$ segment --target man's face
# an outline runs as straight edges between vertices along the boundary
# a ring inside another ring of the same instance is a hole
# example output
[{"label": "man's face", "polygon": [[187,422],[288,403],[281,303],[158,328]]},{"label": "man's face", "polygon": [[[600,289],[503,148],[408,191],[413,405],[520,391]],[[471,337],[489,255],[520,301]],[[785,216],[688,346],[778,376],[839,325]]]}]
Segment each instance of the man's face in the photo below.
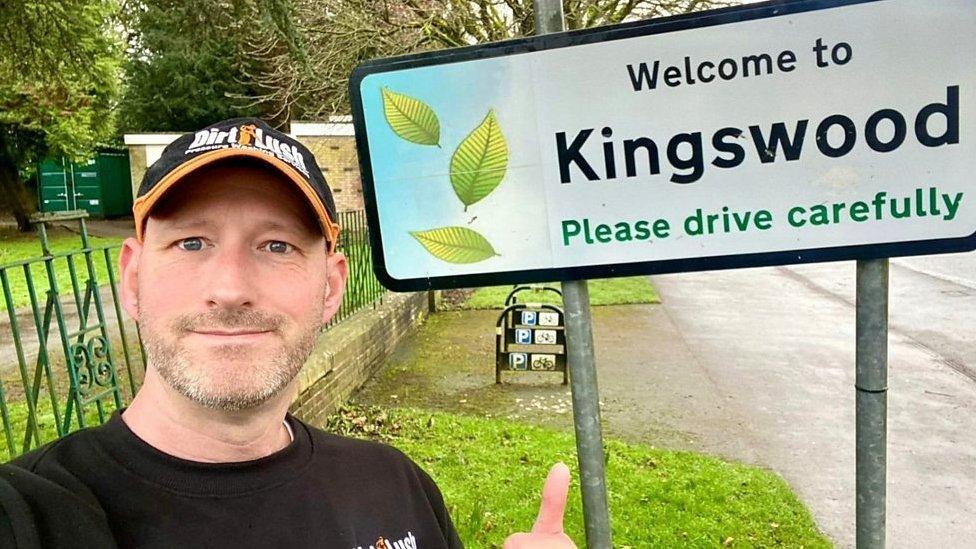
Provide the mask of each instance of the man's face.
[{"label": "man's face", "polygon": [[346,263],[342,254],[326,255],[326,243],[307,204],[292,184],[282,181],[282,176],[263,168],[222,166],[189,175],[155,207],[147,222],[143,242],[127,241],[122,256],[124,299],[128,312],[138,320],[150,364],[170,386],[189,399],[212,409],[237,410],[254,407],[279,393],[294,378],[311,351],[320,327],[338,310],[346,277]]}]

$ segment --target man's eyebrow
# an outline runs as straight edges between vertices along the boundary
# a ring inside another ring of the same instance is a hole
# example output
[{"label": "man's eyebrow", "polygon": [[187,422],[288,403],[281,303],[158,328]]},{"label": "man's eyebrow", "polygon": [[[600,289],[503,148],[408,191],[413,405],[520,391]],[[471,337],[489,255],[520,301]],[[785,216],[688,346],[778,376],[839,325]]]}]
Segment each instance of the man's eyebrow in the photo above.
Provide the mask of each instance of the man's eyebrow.
[{"label": "man's eyebrow", "polygon": [[297,219],[293,222],[282,222],[268,219],[257,223],[254,230],[259,233],[272,232],[283,233],[290,239],[295,239],[307,243],[311,243],[323,236],[318,228],[307,224]]},{"label": "man's eyebrow", "polygon": [[179,221],[168,224],[167,225],[166,229],[179,231],[191,229],[203,228],[212,226],[211,220],[198,218],[196,219]]},{"label": "man's eyebrow", "polygon": [[260,222],[257,226],[258,229],[263,230],[294,230],[295,227],[281,223],[277,221],[270,220],[266,220]]},{"label": "man's eyebrow", "polygon": [[287,224],[272,220],[260,221],[256,228],[257,230],[266,231],[285,231],[295,233],[302,233],[306,232],[303,224],[299,223],[289,223]]},{"label": "man's eyebrow", "polygon": [[[214,225],[211,220],[205,218],[179,221],[167,225],[170,230],[183,230],[209,227]],[[272,220],[259,221],[254,230],[264,231],[269,230],[292,231],[299,231],[302,227],[298,224],[287,224]]]},{"label": "man's eyebrow", "polygon": [[[310,227],[306,227],[303,223],[299,222],[291,223],[285,223],[270,219],[258,221],[252,230],[256,232],[284,232],[291,235],[295,235],[311,239],[315,238],[320,234]],[[163,229],[166,232],[184,232],[208,229],[215,226],[211,219],[203,218],[195,218],[175,221],[166,225]],[[311,232],[311,234],[305,234]]]}]

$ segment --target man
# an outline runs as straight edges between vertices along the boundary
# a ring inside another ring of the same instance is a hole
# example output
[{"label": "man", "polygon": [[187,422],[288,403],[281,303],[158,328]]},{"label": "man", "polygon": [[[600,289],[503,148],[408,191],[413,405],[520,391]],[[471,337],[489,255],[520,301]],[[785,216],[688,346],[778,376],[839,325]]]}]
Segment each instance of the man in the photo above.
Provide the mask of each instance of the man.
[{"label": "man", "polygon": [[[297,376],[321,328],[339,309],[348,272],[346,258],[336,250],[339,234],[333,197],[311,153],[299,143],[256,119],[233,119],[176,139],[147,171],[133,208],[137,235],[125,241],[120,256],[122,306],[139,324],[148,360],[144,382],[128,408],[115,414],[105,425],[77,432],[18,458],[0,475],[0,542],[16,547],[320,547],[348,549],[452,548],[461,546],[439,491],[430,477],[404,455],[388,446],[334,436],[307,425],[286,413],[297,392]],[[570,473],[558,464],[548,479],[534,533],[510,536],[506,547],[573,547],[561,526]]]}]

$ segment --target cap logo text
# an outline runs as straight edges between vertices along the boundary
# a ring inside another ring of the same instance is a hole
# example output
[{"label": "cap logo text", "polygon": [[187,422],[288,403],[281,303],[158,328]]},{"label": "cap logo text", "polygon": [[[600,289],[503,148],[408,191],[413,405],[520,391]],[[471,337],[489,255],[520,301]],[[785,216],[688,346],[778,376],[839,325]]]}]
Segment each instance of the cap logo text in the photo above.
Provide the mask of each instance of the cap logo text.
[{"label": "cap logo text", "polygon": [[215,129],[203,130],[195,133],[193,141],[184,153],[191,154],[212,150],[232,148],[247,148],[260,150],[277,158],[292,166],[308,178],[309,174],[304,156],[299,151],[297,146],[264,134],[263,130],[252,124],[247,124],[224,131]]}]

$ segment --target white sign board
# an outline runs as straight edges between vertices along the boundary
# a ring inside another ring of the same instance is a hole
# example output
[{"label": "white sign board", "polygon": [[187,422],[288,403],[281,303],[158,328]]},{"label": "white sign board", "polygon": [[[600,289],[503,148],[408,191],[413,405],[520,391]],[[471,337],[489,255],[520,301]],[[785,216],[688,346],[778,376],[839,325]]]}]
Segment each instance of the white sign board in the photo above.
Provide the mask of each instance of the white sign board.
[{"label": "white sign board", "polygon": [[976,0],[803,1],[749,5],[699,14],[370,62],[355,69],[349,84],[377,275],[391,289],[407,290],[600,277],[959,251],[976,248]]}]

